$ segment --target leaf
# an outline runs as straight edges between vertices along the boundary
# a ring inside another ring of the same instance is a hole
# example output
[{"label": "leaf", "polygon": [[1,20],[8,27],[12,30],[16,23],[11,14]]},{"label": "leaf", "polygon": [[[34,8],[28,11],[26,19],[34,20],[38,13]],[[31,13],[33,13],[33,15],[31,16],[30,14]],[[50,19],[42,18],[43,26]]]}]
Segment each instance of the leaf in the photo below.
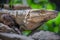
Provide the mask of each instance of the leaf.
[{"label": "leaf", "polygon": [[60,12],[57,17],[55,19],[55,24],[58,26],[60,23]]},{"label": "leaf", "polygon": [[59,32],[59,27],[57,25],[54,29],[54,32],[57,33]]},{"label": "leaf", "polygon": [[33,31],[29,30],[26,30],[21,33],[26,36],[27,36]]}]

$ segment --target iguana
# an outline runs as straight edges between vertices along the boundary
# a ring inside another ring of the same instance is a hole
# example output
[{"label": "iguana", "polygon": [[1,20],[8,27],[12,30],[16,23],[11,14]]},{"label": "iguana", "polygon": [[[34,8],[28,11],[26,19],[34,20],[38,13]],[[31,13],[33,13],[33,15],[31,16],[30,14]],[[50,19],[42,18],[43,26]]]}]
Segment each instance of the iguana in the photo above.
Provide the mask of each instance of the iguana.
[{"label": "iguana", "polygon": [[38,10],[33,9],[35,10],[31,9],[30,10],[26,10],[22,12],[18,11],[20,12],[16,11],[16,15],[12,15],[15,13],[10,14],[12,13],[8,14],[11,15],[15,16],[15,19],[14,19],[16,22],[17,23],[20,25],[20,29],[27,30],[34,30],[38,28],[40,27],[38,26],[40,26],[49,20],[56,18],[58,13],[56,12],[58,11],[54,11],[42,10],[36,9]]},{"label": "iguana", "polygon": [[[30,11],[26,11],[28,12],[24,14],[24,13],[19,15],[18,12],[15,17],[15,20],[20,26],[21,24],[21,28],[25,29],[23,30],[33,30],[37,28],[49,20],[56,18],[58,13],[56,12],[58,11],[53,11],[41,10],[28,10]],[[3,36],[5,35],[3,34],[2,34]],[[12,13],[11,15],[13,15]],[[10,14],[9,13],[9,15],[10,15]],[[22,27],[22,26],[23,26],[24,27]],[[7,37],[7,36],[6,35],[6,37]]]},{"label": "iguana", "polygon": [[[25,25],[27,31],[28,30],[32,30],[36,28],[36,27],[42,23],[44,23],[45,20],[45,22],[56,17],[58,13],[56,12],[58,11],[53,11],[41,10],[31,10],[27,11],[27,10],[25,11],[27,12],[23,11],[22,15],[20,11],[19,14],[17,10],[16,15],[14,15],[15,17],[16,22],[20,25],[21,24]],[[13,15],[15,13],[10,14]],[[24,12],[25,12],[25,13],[24,14]]]}]

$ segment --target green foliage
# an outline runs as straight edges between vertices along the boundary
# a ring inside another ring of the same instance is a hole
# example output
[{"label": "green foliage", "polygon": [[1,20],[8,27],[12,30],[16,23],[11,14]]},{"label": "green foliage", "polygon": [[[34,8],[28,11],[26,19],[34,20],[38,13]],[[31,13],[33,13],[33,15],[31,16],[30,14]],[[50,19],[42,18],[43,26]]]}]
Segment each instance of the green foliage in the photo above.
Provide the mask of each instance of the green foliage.
[{"label": "green foliage", "polygon": [[56,7],[54,3],[51,3],[47,0],[27,0],[29,6],[33,9],[44,9],[51,10],[55,10],[56,8]]},{"label": "green foliage", "polygon": [[11,0],[9,4],[12,5],[17,4],[21,4],[22,2],[22,0]]},{"label": "green foliage", "polygon": [[55,23],[58,27],[60,24],[60,12],[57,17],[55,19]]},{"label": "green foliage", "polygon": [[59,27],[57,25],[54,29],[54,32],[57,33],[59,32]]},{"label": "green foliage", "polygon": [[21,33],[26,36],[27,36],[33,31],[29,30],[26,30]]},{"label": "green foliage", "polygon": [[49,4],[45,4],[47,5],[46,8],[48,10],[55,10],[56,8],[55,4],[47,3]]}]

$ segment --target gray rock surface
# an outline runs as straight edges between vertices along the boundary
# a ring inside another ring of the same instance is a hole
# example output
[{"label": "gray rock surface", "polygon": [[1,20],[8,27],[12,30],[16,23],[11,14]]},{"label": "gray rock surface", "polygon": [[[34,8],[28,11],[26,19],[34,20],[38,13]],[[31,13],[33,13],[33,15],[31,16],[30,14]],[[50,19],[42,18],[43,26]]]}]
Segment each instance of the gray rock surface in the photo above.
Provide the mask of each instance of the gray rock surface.
[{"label": "gray rock surface", "polygon": [[4,33],[0,33],[0,38],[4,40],[34,40],[31,38],[26,36],[15,34]]},{"label": "gray rock surface", "polygon": [[46,31],[41,31],[39,32],[38,32],[34,34],[31,36],[30,37],[36,40],[60,40],[60,36],[59,36],[52,32]]},{"label": "gray rock surface", "polygon": [[60,40],[60,36],[52,32],[46,31],[39,31],[41,32],[37,32],[32,35],[28,36],[21,35],[8,33],[0,33],[0,39],[7,40]]}]

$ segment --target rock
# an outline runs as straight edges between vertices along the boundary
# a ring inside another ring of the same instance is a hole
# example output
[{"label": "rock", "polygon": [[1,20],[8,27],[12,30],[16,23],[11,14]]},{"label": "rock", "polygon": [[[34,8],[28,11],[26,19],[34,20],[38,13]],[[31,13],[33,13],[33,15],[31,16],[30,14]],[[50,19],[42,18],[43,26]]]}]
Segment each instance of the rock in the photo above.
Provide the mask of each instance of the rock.
[{"label": "rock", "polygon": [[9,4],[4,4],[4,9],[10,9]]},{"label": "rock", "polygon": [[[18,34],[17,31],[14,30],[13,28],[11,28],[8,26],[3,24],[3,23],[0,23],[0,32],[2,32],[2,33],[14,33],[14,34]],[[16,28],[15,29],[17,30]],[[21,34],[21,33],[18,33]],[[21,32],[19,31],[19,32]]]},{"label": "rock", "polygon": [[12,34],[8,33],[10,34],[6,33],[0,33],[0,39],[7,40],[35,40],[31,38],[26,36],[16,34]]},{"label": "rock", "polygon": [[2,23],[0,23],[0,32],[8,32],[8,31],[12,29],[8,27],[10,26],[5,25]]},{"label": "rock", "polygon": [[1,18],[3,23],[8,26],[17,33],[20,34],[20,29],[19,31],[20,26],[16,23],[15,18],[11,15],[7,14],[3,14],[2,16],[1,14]]},{"label": "rock", "polygon": [[0,12],[0,23],[2,20],[1,19],[1,15],[6,14],[8,13],[6,12]]},{"label": "rock", "polygon": [[7,14],[3,14],[2,16],[1,14],[1,18],[2,22],[6,25],[10,25],[8,26],[13,25],[15,24],[14,20],[15,21],[14,17],[12,17],[12,15]]},{"label": "rock", "polygon": [[32,9],[30,7],[25,5],[19,4],[12,5],[6,4],[4,4],[4,9],[8,9],[9,10],[10,9],[17,10],[21,10]]},{"label": "rock", "polygon": [[37,32],[32,35],[28,36],[21,35],[8,33],[1,33],[0,31],[0,39],[7,40],[60,40],[60,36],[52,32],[46,31],[39,31],[41,32]]},{"label": "rock", "polygon": [[25,5],[19,4],[15,4],[14,6],[13,4],[13,9],[16,10],[21,10],[32,9],[30,7]]},{"label": "rock", "polygon": [[34,33],[31,37],[30,35],[30,37],[36,40],[60,40],[60,36],[52,32],[46,31],[42,31]]}]

